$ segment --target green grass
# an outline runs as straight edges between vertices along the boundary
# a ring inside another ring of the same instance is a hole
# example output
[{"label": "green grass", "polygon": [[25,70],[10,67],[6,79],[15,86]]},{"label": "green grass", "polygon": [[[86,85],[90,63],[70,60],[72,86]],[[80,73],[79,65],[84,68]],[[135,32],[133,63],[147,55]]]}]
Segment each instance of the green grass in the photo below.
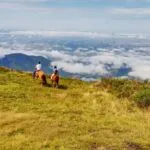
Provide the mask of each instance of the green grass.
[{"label": "green grass", "polygon": [[56,89],[49,87],[43,87],[39,80],[33,80],[31,74],[7,71],[7,69],[0,69],[0,150],[48,150],[122,150],[132,150],[139,149],[150,150],[150,113],[148,110],[139,108],[134,101],[128,97],[121,97],[112,92],[107,90],[104,86],[100,88],[93,83],[89,83],[73,79],[66,79],[62,78],[60,84],[63,85],[60,89]]}]

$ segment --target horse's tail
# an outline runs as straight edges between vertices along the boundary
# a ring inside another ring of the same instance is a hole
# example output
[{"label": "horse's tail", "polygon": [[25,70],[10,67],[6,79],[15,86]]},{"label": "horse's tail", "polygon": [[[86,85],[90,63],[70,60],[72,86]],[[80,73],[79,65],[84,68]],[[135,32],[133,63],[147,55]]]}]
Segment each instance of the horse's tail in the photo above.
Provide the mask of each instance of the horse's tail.
[{"label": "horse's tail", "polygon": [[43,74],[42,77],[43,84],[47,84],[46,76]]}]

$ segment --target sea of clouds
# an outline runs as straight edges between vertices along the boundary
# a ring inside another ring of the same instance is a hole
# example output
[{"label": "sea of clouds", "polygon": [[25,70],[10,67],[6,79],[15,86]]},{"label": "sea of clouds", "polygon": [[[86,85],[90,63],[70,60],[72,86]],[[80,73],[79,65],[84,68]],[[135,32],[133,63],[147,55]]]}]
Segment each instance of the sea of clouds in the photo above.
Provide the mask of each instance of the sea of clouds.
[{"label": "sea of clouds", "polygon": [[[22,53],[27,55],[42,56],[52,61],[50,65],[57,65],[61,69],[66,72],[77,74],[86,75],[93,75],[101,76],[110,75],[112,70],[117,70],[125,65],[127,67],[131,69],[124,77],[134,77],[142,79],[150,79],[150,47],[148,41],[150,42],[149,35],[126,35],[124,34],[115,36],[115,35],[92,33],[81,33],[75,32],[71,33],[59,32],[60,33],[54,32],[28,32],[18,31],[16,32],[9,32],[7,36],[11,37],[11,42],[4,41],[0,41],[0,58],[2,58],[9,54],[16,53]],[[45,47],[44,44],[20,43],[16,40],[16,36],[26,36],[32,38],[31,36],[51,36],[64,37],[68,36],[72,37],[76,36],[76,37],[80,36],[85,38],[86,36],[97,39],[98,37],[105,38],[113,38],[113,41],[116,41],[121,38],[128,39],[133,41],[138,38],[138,43],[134,42],[135,46],[127,49],[125,46],[117,47],[112,46],[108,48],[100,47],[95,48],[83,47],[79,47],[74,50],[70,47],[55,45],[55,47],[50,44]],[[60,47],[62,46],[61,50]]]}]

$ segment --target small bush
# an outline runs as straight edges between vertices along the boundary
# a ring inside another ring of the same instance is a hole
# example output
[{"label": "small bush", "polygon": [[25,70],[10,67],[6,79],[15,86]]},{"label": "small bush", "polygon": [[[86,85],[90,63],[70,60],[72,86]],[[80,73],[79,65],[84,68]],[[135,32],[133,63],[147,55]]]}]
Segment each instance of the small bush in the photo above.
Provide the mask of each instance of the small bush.
[{"label": "small bush", "polygon": [[97,87],[104,89],[108,89],[106,90],[111,93],[116,95],[117,97],[122,98],[130,98],[139,90],[141,86],[140,82],[132,80],[124,79],[118,79],[110,78],[106,79],[108,78],[103,78]]},{"label": "small bush", "polygon": [[135,99],[134,97],[136,103],[141,107],[149,107],[150,105],[150,89],[144,89],[140,91],[135,95]]},{"label": "small bush", "polygon": [[11,71],[9,69],[4,67],[0,67],[0,73],[3,73]]}]

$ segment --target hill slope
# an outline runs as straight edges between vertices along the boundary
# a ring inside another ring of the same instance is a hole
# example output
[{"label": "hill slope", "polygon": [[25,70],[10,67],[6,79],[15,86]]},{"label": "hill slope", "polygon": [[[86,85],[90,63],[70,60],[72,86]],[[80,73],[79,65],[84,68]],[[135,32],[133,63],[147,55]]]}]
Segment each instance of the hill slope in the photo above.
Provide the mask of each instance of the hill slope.
[{"label": "hill slope", "polygon": [[92,86],[94,84],[72,79],[61,79],[61,89],[54,89],[50,87],[43,87],[39,80],[33,80],[31,74],[19,72],[12,72],[1,68],[0,71],[0,149],[23,150],[35,149],[36,150],[40,149],[47,150],[45,149],[67,150],[75,150],[79,149],[84,150],[119,150],[150,149],[150,114],[147,110],[143,110],[139,108],[131,101],[127,99],[119,98],[109,93],[105,90],[101,90]]}]

